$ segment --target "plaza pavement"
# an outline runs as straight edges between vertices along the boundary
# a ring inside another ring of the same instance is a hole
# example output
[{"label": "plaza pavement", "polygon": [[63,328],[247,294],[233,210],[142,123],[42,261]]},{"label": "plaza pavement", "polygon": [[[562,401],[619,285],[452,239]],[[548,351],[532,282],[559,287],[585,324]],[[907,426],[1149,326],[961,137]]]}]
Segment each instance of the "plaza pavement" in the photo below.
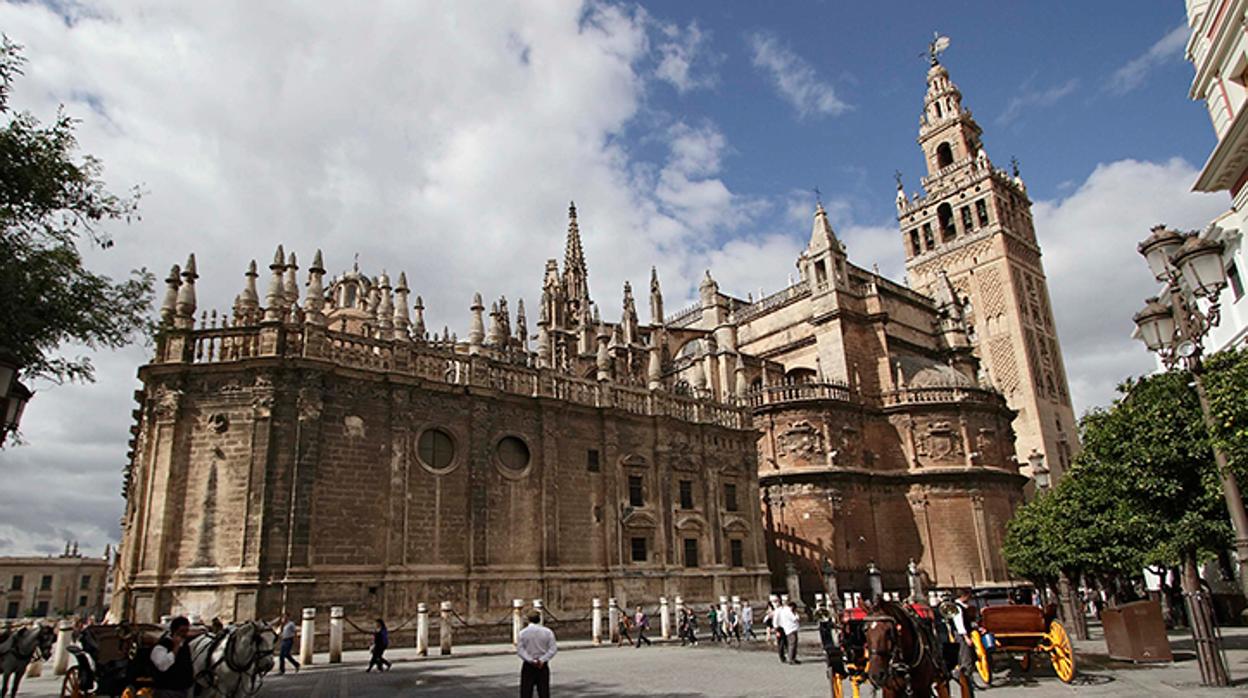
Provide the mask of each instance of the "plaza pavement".
[{"label": "plaza pavement", "polygon": [[[552,695],[596,698],[615,696],[664,696],[668,698],[786,696],[820,697],[830,695],[815,631],[811,628],[802,630],[802,665],[781,665],[763,641],[730,648],[704,643],[696,648],[683,648],[674,642],[643,648],[592,647],[588,641],[565,639],[552,666]],[[290,698],[371,698],[375,696],[427,696],[437,698],[490,698],[516,695],[519,664],[509,645],[458,646],[452,656],[419,657],[409,648],[397,648],[386,655],[394,662],[392,671],[365,673],[366,651],[345,652],[343,664],[327,665],[327,655],[317,655],[315,664],[299,672],[268,676],[260,695]],[[1003,676],[983,695],[992,698],[1045,698],[1061,696],[1181,696],[1197,698],[1248,695],[1248,628],[1223,629],[1230,669],[1237,685],[1226,690],[1199,687],[1199,674],[1189,640],[1180,632],[1170,636],[1178,661],[1172,664],[1138,666],[1107,659],[1099,628],[1093,627],[1093,640],[1076,643],[1081,672],[1074,685],[1060,684],[1045,660],[1037,661],[1034,676],[1012,678],[1006,674],[1007,660],[997,665]],[[44,677],[25,681],[20,695],[42,697],[59,695],[60,677],[52,677],[48,663]]]}]

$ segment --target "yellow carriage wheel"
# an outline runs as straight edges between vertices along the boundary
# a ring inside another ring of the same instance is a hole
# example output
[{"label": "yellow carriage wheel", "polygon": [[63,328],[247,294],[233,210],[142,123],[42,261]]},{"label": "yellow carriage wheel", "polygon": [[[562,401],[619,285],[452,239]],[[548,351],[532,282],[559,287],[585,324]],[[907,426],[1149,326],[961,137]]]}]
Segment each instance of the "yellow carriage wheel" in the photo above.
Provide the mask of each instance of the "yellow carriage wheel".
[{"label": "yellow carriage wheel", "polygon": [[1050,658],[1055,672],[1059,679],[1066,683],[1071,683],[1075,677],[1076,665],[1075,655],[1069,637],[1061,623],[1055,620],[1050,623],[1049,629],[1045,636],[1045,640],[1049,647]]},{"label": "yellow carriage wheel", "polygon": [[984,645],[980,632],[976,630],[971,633],[972,642],[976,655],[975,669],[978,675],[986,687],[990,685],[992,676],[991,657]]},{"label": "yellow carriage wheel", "polygon": [[842,681],[847,677],[833,672],[832,685],[831,689],[832,698],[843,698],[843,692]]},{"label": "yellow carriage wheel", "polygon": [[61,698],[81,698],[83,695],[80,683],[80,672],[77,666],[70,667],[63,680],[61,692]]}]

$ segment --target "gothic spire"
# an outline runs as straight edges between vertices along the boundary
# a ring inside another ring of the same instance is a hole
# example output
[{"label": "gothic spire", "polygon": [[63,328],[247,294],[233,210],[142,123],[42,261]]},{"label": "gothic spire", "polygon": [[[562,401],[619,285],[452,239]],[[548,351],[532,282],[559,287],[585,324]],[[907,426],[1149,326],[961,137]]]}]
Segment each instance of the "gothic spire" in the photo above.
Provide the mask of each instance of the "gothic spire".
[{"label": "gothic spire", "polygon": [[271,276],[265,300],[266,307],[264,317],[265,321],[281,321],[284,316],[283,309],[284,299],[282,275],[285,267],[285,256],[283,248],[279,243],[273,261],[270,265]]},{"label": "gothic spire", "polygon": [[297,272],[298,268],[295,252],[292,251],[289,255],[285,270],[285,278],[283,290],[286,306],[294,305],[299,300],[299,293],[297,279]]},{"label": "gothic spire", "polygon": [[178,291],[175,309],[175,326],[185,329],[189,329],[193,326],[196,307],[195,281],[198,277],[194,253],[190,254],[185,266],[182,270],[182,277],[183,281]]},{"label": "gothic spire", "polygon": [[325,272],[322,253],[319,248],[315,253],[312,265],[308,268],[307,298],[305,304],[306,310],[305,321],[311,325],[323,326],[327,323],[323,313],[324,303],[324,296],[323,279]]},{"label": "gothic spire", "polygon": [[176,305],[181,276],[181,270],[178,264],[174,264],[171,268],[168,276],[165,280],[167,287],[160,311],[161,324],[167,327],[172,327],[176,310]]},{"label": "gothic spire", "polygon": [[577,220],[576,205],[572,202],[569,207],[569,221],[565,249],[564,272],[564,283],[566,296],[569,300],[584,303],[588,298],[587,278],[588,274]]}]

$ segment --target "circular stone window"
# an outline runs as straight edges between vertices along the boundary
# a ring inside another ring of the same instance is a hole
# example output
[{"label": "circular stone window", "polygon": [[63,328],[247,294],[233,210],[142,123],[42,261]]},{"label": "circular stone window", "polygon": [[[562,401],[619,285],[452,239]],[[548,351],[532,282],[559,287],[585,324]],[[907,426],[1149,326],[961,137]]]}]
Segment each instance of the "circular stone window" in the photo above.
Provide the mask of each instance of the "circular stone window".
[{"label": "circular stone window", "polygon": [[446,472],[453,468],[455,457],[455,442],[449,433],[440,428],[432,427],[422,432],[417,442],[417,457],[425,467],[436,472]]},{"label": "circular stone window", "polygon": [[499,440],[496,447],[496,456],[505,474],[520,475],[529,466],[531,459],[530,451],[526,443],[520,438],[513,436],[506,436]]}]

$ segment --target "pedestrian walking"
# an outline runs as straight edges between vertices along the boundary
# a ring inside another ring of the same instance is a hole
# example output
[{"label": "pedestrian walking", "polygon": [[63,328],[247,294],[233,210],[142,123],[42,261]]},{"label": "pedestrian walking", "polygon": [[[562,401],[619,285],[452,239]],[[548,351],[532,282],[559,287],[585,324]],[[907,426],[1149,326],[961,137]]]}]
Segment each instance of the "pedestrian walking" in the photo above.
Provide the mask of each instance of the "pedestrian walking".
[{"label": "pedestrian walking", "polygon": [[280,644],[279,645],[279,674],[284,674],[287,660],[292,664],[296,672],[300,669],[300,665],[298,661],[293,658],[292,653],[295,639],[298,631],[296,625],[287,615],[283,614],[280,621],[281,627],[279,633]]},{"label": "pedestrian walking", "polygon": [[691,609],[687,611],[688,619],[688,640],[691,645],[695,646],[699,645],[696,633],[697,629],[698,619],[697,612]]},{"label": "pedestrian walking", "polygon": [[190,626],[189,620],[182,615],[172,619],[168,632],[161,636],[156,645],[151,651],[150,660],[156,671],[154,678],[154,698],[188,698],[191,689],[194,685],[194,669],[188,641]]},{"label": "pedestrian walking", "polygon": [[617,648],[625,643],[632,645],[632,640],[629,632],[630,620],[626,614],[620,612],[617,624]]},{"label": "pedestrian walking", "polygon": [[375,622],[375,629],[373,633],[373,639],[370,647],[371,657],[366,673],[376,666],[380,672],[389,670],[393,664],[384,658],[384,653],[388,647],[388,631],[385,623],[383,619],[379,618]]},{"label": "pedestrian walking", "polygon": [[640,605],[636,607],[634,622],[637,632],[636,648],[640,648],[643,642],[648,646],[652,644],[651,640],[645,636],[645,632],[648,627],[648,617]]},{"label": "pedestrian walking", "polygon": [[540,698],[550,698],[550,678],[549,663],[557,651],[556,637],[550,629],[541,624],[541,612],[532,609],[527,616],[528,624],[517,636],[517,654],[522,660],[520,683],[520,698],[532,698],[532,694],[535,689]]},{"label": "pedestrian walking", "polygon": [[769,646],[776,642],[775,621],[775,604],[769,600],[763,621],[765,627],[766,639]]},{"label": "pedestrian walking", "polygon": [[752,640],[757,640],[756,636],[753,630],[753,611],[752,607],[747,599],[742,599],[741,617],[741,621],[745,636]]},{"label": "pedestrian walking", "polygon": [[711,639],[715,642],[721,641],[721,629],[718,617],[718,609],[713,605],[709,607],[707,616],[712,635]]},{"label": "pedestrian walking", "polygon": [[798,664],[802,663],[797,659],[798,639],[798,633],[800,626],[800,621],[797,612],[796,603],[791,601],[787,606],[782,604],[777,609],[775,615],[775,625],[778,637],[779,655],[782,663]]}]

